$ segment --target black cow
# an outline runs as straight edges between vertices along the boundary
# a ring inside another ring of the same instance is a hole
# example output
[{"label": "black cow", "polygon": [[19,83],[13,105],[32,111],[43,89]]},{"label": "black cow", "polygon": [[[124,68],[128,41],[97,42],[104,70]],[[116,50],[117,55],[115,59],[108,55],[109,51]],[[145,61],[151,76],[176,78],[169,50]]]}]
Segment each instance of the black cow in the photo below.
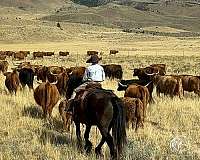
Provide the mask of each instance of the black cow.
[{"label": "black cow", "polygon": [[19,75],[20,82],[23,88],[27,85],[29,88],[29,89],[33,89],[33,83],[34,77],[34,73],[33,69],[29,68],[22,68],[21,70],[20,68]]},{"label": "black cow", "polygon": [[129,85],[133,84],[137,84],[142,86],[146,86],[148,89],[150,96],[150,103],[153,103],[154,101],[152,96],[153,88],[153,82],[151,81],[142,80],[136,79],[132,79],[130,80],[121,80],[118,84],[117,92],[118,91],[123,91],[123,90],[125,91],[128,87]]},{"label": "black cow", "polygon": [[102,65],[102,67],[103,67],[105,72],[105,76],[111,79],[115,79],[114,78],[118,79],[122,79],[123,75],[123,73],[121,65],[111,64],[107,64],[109,65]]}]

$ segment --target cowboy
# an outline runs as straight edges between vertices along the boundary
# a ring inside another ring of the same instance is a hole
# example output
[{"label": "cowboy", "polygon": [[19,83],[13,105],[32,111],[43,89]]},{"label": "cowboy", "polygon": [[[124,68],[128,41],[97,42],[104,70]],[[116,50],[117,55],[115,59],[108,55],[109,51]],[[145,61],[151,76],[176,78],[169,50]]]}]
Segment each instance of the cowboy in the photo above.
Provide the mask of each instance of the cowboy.
[{"label": "cowboy", "polygon": [[82,84],[74,90],[72,95],[70,99],[69,100],[69,101],[75,98],[77,92],[80,92],[78,91],[86,89],[86,86],[91,83],[97,83],[95,82],[99,83],[103,82],[105,79],[105,73],[103,67],[100,65],[98,63],[100,59],[97,55],[91,55],[91,57],[85,62],[88,63],[92,63],[92,65],[90,65],[90,66],[86,68],[83,78],[83,84]]}]

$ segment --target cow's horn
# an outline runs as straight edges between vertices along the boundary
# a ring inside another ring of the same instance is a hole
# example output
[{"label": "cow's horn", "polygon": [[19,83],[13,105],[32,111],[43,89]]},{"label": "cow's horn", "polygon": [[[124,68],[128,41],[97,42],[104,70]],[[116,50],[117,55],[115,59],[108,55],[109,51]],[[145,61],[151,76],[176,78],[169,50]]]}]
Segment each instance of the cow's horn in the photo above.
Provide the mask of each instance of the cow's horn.
[{"label": "cow's horn", "polygon": [[58,81],[54,82],[50,83],[52,84],[57,84]]},{"label": "cow's horn", "polygon": [[144,86],[146,87],[153,82],[151,80],[149,83]]},{"label": "cow's horn", "polygon": [[50,71],[50,75],[51,74],[55,76],[56,76],[59,74],[55,74]]},{"label": "cow's horn", "polygon": [[41,84],[43,83],[37,80],[37,83]]},{"label": "cow's horn", "polygon": [[118,82],[119,85],[123,87],[128,87],[128,85],[125,85],[120,82]]},{"label": "cow's horn", "polygon": [[159,74],[159,71],[155,73],[148,73],[145,71],[144,71],[146,75],[152,76],[155,75]]}]

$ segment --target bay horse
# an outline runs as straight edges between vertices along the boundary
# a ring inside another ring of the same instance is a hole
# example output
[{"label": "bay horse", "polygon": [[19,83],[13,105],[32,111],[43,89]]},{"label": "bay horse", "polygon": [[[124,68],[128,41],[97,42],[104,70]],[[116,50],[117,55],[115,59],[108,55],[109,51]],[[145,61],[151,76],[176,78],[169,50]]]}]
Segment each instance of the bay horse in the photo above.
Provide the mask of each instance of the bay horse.
[{"label": "bay horse", "polygon": [[[72,115],[76,128],[76,134],[78,142],[78,147],[81,147],[81,138],[80,123],[85,124],[86,128],[84,135],[85,143],[85,149],[87,153],[90,153],[92,148],[92,144],[89,140],[89,134],[92,126],[97,126],[102,136],[101,141],[95,149],[95,153],[98,155],[101,155],[101,148],[105,141],[108,145],[110,150],[110,154],[112,159],[118,159],[122,153],[124,145],[126,142],[126,132],[125,128],[126,124],[126,117],[124,108],[122,100],[116,96],[113,92],[108,90],[96,88],[92,88],[87,90],[87,94],[82,102],[80,97],[84,92],[81,91],[77,93],[75,99],[70,103],[69,111],[72,111]],[[73,76],[73,82],[77,82]],[[72,90],[68,88],[67,93]],[[112,137],[110,131],[112,128]],[[70,77],[69,80],[70,82]],[[72,85],[75,86],[77,85]]]}]

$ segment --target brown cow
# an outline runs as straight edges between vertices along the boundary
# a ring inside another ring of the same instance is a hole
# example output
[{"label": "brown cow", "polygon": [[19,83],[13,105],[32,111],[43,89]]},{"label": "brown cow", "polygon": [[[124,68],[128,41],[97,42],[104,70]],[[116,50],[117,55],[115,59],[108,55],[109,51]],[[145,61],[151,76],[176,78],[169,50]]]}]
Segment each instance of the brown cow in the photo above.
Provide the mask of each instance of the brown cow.
[{"label": "brown cow", "polygon": [[30,53],[30,51],[19,51],[19,52],[24,54],[26,58]]},{"label": "brown cow", "polygon": [[27,55],[27,53],[22,51],[18,51],[20,52],[15,52],[14,54],[14,58],[19,60],[23,60]]},{"label": "brown cow", "polygon": [[13,51],[5,51],[5,54],[10,57],[14,55],[16,53]]},{"label": "brown cow", "polygon": [[54,52],[44,52],[44,56],[50,56],[54,55]]},{"label": "brown cow", "polygon": [[153,93],[153,89],[154,87],[152,82],[151,84],[154,75],[156,74],[161,75],[165,75],[166,71],[166,65],[164,64],[153,64],[149,66],[144,68],[136,68],[134,69],[133,76],[137,76],[139,79],[139,80],[145,84],[150,84],[147,87],[149,91],[150,95],[150,101],[153,102],[154,102],[152,94]]},{"label": "brown cow", "polygon": [[37,80],[42,80],[42,82],[46,82],[47,79],[50,83],[56,82],[54,81],[57,81],[57,78],[58,74],[64,72],[65,70],[63,67],[53,66],[48,67],[44,66],[42,67],[38,67],[40,68],[36,69],[36,72]]},{"label": "brown cow", "polygon": [[69,54],[69,52],[65,52],[61,51],[59,52],[59,56],[68,56]]},{"label": "brown cow", "polygon": [[151,64],[150,67],[157,67],[159,71],[160,73],[161,71],[160,75],[165,75],[166,73],[166,64]]},{"label": "brown cow", "polygon": [[85,72],[85,69],[87,68],[83,67],[79,66],[81,67],[71,67],[68,69],[72,70],[73,75],[76,75],[78,77],[83,77]]},{"label": "brown cow", "polygon": [[60,102],[59,107],[59,112],[62,118],[63,122],[63,129],[64,129],[68,131],[70,131],[70,126],[72,122],[72,117],[70,113],[69,115],[69,113],[65,111],[65,110],[69,109],[66,107],[69,107],[68,102],[67,100],[64,100]]},{"label": "brown cow", "polygon": [[60,94],[62,95],[66,95],[67,86],[68,78],[69,80],[69,75],[68,74],[70,73],[64,72],[62,73],[60,73],[57,77],[57,84],[56,85]]},{"label": "brown cow", "polygon": [[0,60],[5,60],[6,59],[6,55],[1,55],[0,53]]},{"label": "brown cow", "polygon": [[25,67],[29,67],[30,68],[32,66],[30,62],[22,62],[15,65],[16,67],[17,65],[17,69],[20,69]]},{"label": "brown cow", "polygon": [[54,66],[49,66],[48,69],[54,74],[59,74],[65,71],[64,67]]},{"label": "brown cow", "polygon": [[115,50],[110,50],[110,55],[119,53],[119,51]]},{"label": "brown cow", "polygon": [[6,76],[5,83],[5,85],[10,93],[12,94],[14,91],[15,95],[17,91],[20,87],[20,83],[19,76],[17,72],[17,70],[12,71],[14,72],[7,72],[3,74]]},{"label": "brown cow", "polygon": [[43,52],[33,52],[33,57],[34,59],[39,58],[43,58],[44,54]]},{"label": "brown cow", "polygon": [[37,80],[42,80],[42,82],[46,82],[47,78],[48,67],[44,66],[40,67],[39,66],[37,70],[36,68],[36,72]]},{"label": "brown cow", "polygon": [[48,68],[47,72],[46,77],[49,82],[52,83],[57,81],[57,78],[58,74],[53,74]]},{"label": "brown cow", "polygon": [[157,96],[160,96],[160,93],[164,93],[164,95],[168,95],[172,98],[176,95],[177,95],[181,98],[182,98],[183,92],[182,81],[180,77],[179,76],[171,75],[159,76],[161,75],[155,75],[153,79],[153,82],[156,87],[156,90]]},{"label": "brown cow", "polygon": [[98,55],[98,51],[87,51],[87,56],[96,55]]},{"label": "brown cow", "polygon": [[6,51],[0,51],[0,55],[6,55]]},{"label": "brown cow", "polygon": [[64,72],[66,70],[62,67],[56,66],[50,66],[48,67],[47,76],[47,80],[51,83],[57,81],[57,79],[58,75]]},{"label": "brown cow", "polygon": [[132,126],[133,129],[133,127],[134,121],[136,125],[135,130],[136,132],[139,126],[142,126],[143,128],[144,124],[144,109],[143,104],[139,98],[138,98],[125,97],[121,98],[124,104],[124,105],[126,112],[126,121],[128,129],[131,122]]},{"label": "brown cow", "polygon": [[149,92],[147,88],[147,87],[139,85],[132,84],[130,85],[129,85],[125,92],[124,97],[127,97],[138,98],[142,101],[144,108],[144,117],[146,117],[147,104],[149,103],[150,97]]},{"label": "brown cow", "polygon": [[0,61],[0,71],[4,72],[2,73],[7,72],[9,64],[7,61]]},{"label": "brown cow", "polygon": [[199,96],[200,96],[200,81],[199,77],[190,75],[180,75],[180,76],[182,80],[183,91],[183,95],[184,95],[184,91],[193,92]]},{"label": "brown cow", "polygon": [[60,97],[58,90],[56,86],[57,85],[51,84],[48,82],[42,82],[34,91],[34,98],[37,104],[42,107],[44,116],[45,118],[49,115],[50,119],[51,117],[51,116],[53,108],[57,103]]}]

